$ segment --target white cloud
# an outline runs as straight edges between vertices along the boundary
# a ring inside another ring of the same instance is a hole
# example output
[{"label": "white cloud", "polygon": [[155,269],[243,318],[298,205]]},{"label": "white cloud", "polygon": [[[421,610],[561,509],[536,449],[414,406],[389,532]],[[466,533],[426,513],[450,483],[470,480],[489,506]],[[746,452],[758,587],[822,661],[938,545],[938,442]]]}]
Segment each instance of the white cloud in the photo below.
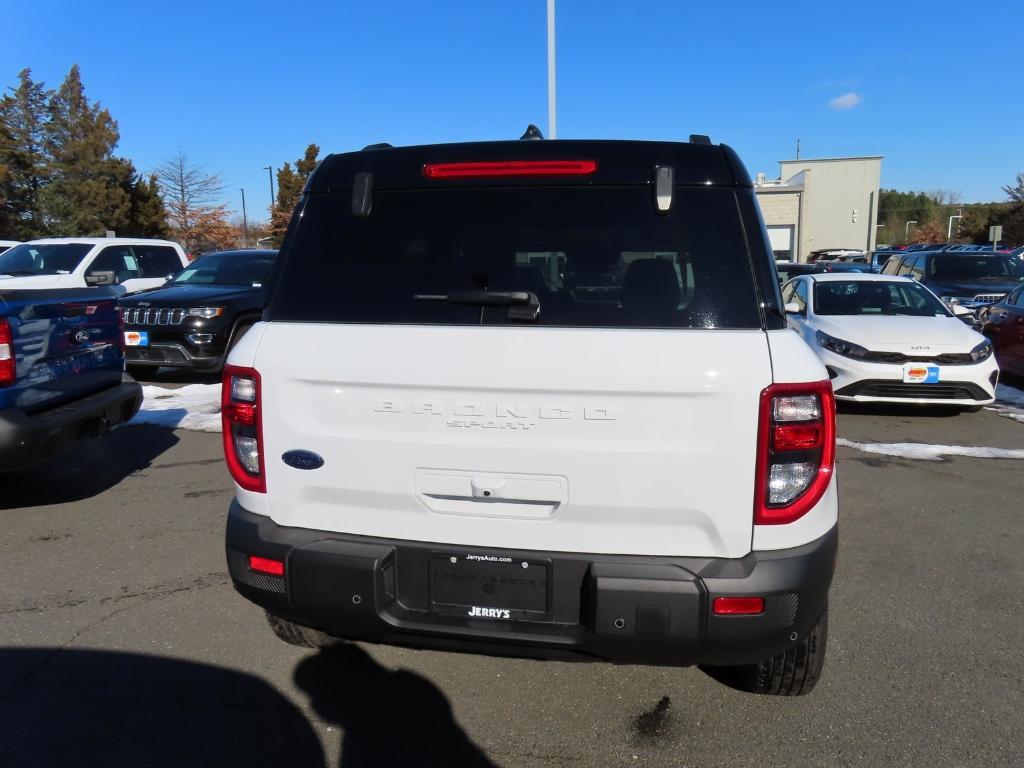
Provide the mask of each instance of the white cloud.
[{"label": "white cloud", "polygon": [[850,110],[859,104],[861,100],[861,96],[855,92],[852,91],[832,99],[828,102],[828,106],[833,110],[842,111]]}]

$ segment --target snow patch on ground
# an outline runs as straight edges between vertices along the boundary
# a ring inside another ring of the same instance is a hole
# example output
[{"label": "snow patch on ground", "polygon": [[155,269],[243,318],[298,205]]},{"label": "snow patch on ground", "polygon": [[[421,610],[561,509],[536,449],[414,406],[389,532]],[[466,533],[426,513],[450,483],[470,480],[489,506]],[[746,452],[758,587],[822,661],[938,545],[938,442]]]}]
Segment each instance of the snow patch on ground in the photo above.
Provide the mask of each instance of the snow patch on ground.
[{"label": "snow patch on ground", "polygon": [[130,421],[129,425],[147,424],[177,429],[186,429],[196,431],[221,432],[220,402],[221,390],[220,384],[191,384],[178,388],[168,388],[151,385],[143,385],[143,404],[138,414]]},{"label": "snow patch on ground", "polygon": [[999,383],[996,390],[996,403],[985,408],[994,411],[1000,415],[1013,419],[1024,424],[1024,391],[1008,385]]},{"label": "snow patch on ground", "polygon": [[1024,449],[1005,449],[999,448],[924,444],[918,443],[861,443],[841,438],[837,438],[837,445],[852,448],[864,452],[919,460],[942,461],[944,456],[960,456],[978,458],[1017,459],[1024,459]]},{"label": "snow patch on ground", "polygon": [[996,402],[990,406],[986,406],[986,410],[991,410],[1002,416],[1024,423],[1024,391],[1000,382],[996,390]]}]

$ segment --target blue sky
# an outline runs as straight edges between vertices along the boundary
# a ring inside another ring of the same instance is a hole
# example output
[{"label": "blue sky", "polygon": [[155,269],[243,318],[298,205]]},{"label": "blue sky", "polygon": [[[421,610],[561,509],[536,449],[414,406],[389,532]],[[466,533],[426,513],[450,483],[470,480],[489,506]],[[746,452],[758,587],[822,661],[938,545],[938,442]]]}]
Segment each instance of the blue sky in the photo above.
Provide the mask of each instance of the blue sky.
[{"label": "blue sky", "polygon": [[[82,3],[35,0],[7,7],[0,56],[0,86],[11,86],[23,66],[54,88],[72,64],[79,63],[89,97],[100,100],[120,123],[121,153],[145,171],[179,149],[223,178],[227,203],[240,210],[239,188],[245,188],[251,219],[264,215],[270,192],[265,166],[295,160],[312,141],[328,152],[349,151],[377,141],[405,144],[517,137],[530,121],[546,130],[546,0],[392,0],[277,2]],[[958,190],[966,201],[1003,200],[1001,188],[1024,169],[1024,2],[949,2],[737,2],[557,0],[559,138],[681,139],[702,132],[737,149],[751,171],[777,175],[777,160],[792,158],[799,137],[804,157],[883,154],[883,187]]]}]

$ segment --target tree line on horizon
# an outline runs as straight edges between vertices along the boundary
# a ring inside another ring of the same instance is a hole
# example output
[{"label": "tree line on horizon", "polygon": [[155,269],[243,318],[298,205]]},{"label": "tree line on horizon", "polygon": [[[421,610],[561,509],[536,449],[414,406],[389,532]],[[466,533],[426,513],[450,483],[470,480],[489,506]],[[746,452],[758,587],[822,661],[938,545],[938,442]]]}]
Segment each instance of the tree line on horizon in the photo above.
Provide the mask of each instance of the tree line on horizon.
[{"label": "tree line on horizon", "polygon": [[[877,243],[897,244],[923,242],[957,242],[983,245],[989,243],[989,228],[993,225],[1003,225],[1002,243],[1024,244],[1024,173],[1019,173],[1014,182],[1003,187],[1008,199],[1003,202],[965,203],[959,201],[960,194],[946,190],[926,192],[906,192],[890,189],[881,189],[879,195],[878,222],[880,226],[877,237]],[[956,214],[963,218],[950,220]],[[906,222],[917,222],[908,227]]]},{"label": "tree line on horizon", "polygon": [[278,193],[266,221],[245,222],[227,209],[220,174],[209,173],[181,150],[165,158],[150,174],[138,171],[131,160],[116,153],[120,135],[117,122],[106,108],[87,97],[78,65],[74,65],[56,90],[34,80],[28,67],[18,74],[18,84],[0,95],[0,239],[27,240],[53,236],[101,236],[111,230],[120,236],[176,239],[191,253],[249,245],[269,238],[275,247],[279,245],[305,181],[317,163],[318,147],[312,143],[294,166],[287,162],[277,169]]}]

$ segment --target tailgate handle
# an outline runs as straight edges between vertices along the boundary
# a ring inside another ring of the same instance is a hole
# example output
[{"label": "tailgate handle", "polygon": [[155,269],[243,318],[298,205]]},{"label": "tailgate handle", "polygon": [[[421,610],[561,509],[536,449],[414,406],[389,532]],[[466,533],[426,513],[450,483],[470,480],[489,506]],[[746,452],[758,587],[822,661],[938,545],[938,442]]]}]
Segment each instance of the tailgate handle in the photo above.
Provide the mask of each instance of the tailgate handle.
[{"label": "tailgate handle", "polygon": [[559,505],[563,500],[562,484],[556,479],[519,477],[452,475],[436,473],[421,473],[419,480],[419,489],[424,495],[432,498],[464,501],[474,503],[502,502],[507,503]]}]

